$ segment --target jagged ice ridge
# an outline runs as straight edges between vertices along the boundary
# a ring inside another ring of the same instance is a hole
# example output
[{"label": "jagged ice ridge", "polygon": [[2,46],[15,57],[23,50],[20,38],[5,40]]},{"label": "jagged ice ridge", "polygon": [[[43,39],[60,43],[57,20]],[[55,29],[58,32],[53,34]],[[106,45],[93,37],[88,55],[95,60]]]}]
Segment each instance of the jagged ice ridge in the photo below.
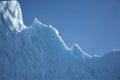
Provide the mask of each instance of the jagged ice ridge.
[{"label": "jagged ice ridge", "polygon": [[58,30],[53,27],[50,25],[46,25],[42,23],[36,18],[31,26],[25,26],[22,19],[22,15],[19,3],[16,1],[0,1],[0,80],[120,80],[120,62],[119,64],[120,56],[120,51],[119,49],[115,49],[107,54],[100,57],[94,56],[92,56],[83,51],[77,44],[74,44],[73,47],[69,48],[67,46],[63,40],[60,36]]}]

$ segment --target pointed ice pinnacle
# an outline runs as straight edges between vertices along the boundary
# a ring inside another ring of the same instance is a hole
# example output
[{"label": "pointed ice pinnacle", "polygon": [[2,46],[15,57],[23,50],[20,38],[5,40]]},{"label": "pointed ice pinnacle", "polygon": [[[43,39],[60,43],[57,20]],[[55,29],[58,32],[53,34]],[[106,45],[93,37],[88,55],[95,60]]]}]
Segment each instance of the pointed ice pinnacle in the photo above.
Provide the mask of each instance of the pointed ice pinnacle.
[{"label": "pointed ice pinnacle", "polygon": [[80,48],[78,44],[74,44],[72,48],[70,49],[73,55],[74,56],[83,58],[84,56],[88,57],[92,57],[89,55]]},{"label": "pointed ice pinnacle", "polygon": [[0,27],[3,27],[4,26],[8,28],[13,31],[19,32],[24,28],[25,28],[24,24],[23,23],[21,9],[19,3],[16,1],[0,1]]},{"label": "pointed ice pinnacle", "polygon": [[41,22],[36,18],[35,17],[33,24],[32,25],[36,24],[41,25],[45,27],[47,27],[47,25],[46,25]]}]

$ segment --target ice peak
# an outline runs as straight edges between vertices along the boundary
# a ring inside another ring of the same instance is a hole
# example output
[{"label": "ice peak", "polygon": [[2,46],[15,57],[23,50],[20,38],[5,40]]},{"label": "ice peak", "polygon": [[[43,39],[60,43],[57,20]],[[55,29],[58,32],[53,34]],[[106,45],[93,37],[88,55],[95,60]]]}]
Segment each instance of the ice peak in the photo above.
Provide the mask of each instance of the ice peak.
[{"label": "ice peak", "polygon": [[[78,44],[74,44],[72,48],[70,49],[73,55],[77,56],[82,55],[83,55],[87,56],[92,57],[89,55],[80,48]],[[81,54],[80,55],[80,53],[81,53]]]},{"label": "ice peak", "polygon": [[48,26],[38,20],[39,19],[35,18],[33,24],[34,26],[34,24],[37,25],[35,24],[41,25],[45,27],[46,27]]},{"label": "ice peak", "polygon": [[0,27],[6,26],[7,27],[11,30],[14,31],[14,30],[18,32],[19,32],[25,27],[23,23],[22,15],[20,6],[18,2],[19,1],[0,1]]},{"label": "ice peak", "polygon": [[73,48],[81,50],[81,49],[78,44],[74,43],[76,44],[73,44]]},{"label": "ice peak", "polygon": [[33,28],[37,30],[41,30],[41,32],[44,32],[44,36],[46,34],[53,37],[61,43],[66,50],[69,50],[68,46],[66,45],[62,38],[59,34],[58,30],[54,27],[51,25],[47,25],[43,23],[36,18],[35,18],[33,23],[32,26]]},{"label": "ice peak", "polygon": [[76,52],[76,50],[82,53],[84,53],[84,51],[80,48],[78,44],[73,44],[73,48],[72,46],[71,50],[75,50]]}]

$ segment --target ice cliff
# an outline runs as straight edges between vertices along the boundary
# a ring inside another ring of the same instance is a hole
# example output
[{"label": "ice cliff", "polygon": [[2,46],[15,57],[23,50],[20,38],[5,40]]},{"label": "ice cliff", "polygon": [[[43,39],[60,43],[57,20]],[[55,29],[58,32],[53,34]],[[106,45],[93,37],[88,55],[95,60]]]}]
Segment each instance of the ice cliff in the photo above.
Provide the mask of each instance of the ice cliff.
[{"label": "ice cliff", "polygon": [[32,25],[28,27],[24,25],[22,18],[22,15],[19,3],[16,1],[0,1],[0,80],[120,80],[120,61],[119,63],[120,57],[120,50],[116,50],[112,51],[101,57],[97,57],[91,56],[83,51],[77,44],[75,44],[69,49],[63,40],[60,36],[58,31],[53,27],[50,25],[46,25],[42,23],[37,19],[35,17],[35,19]]}]

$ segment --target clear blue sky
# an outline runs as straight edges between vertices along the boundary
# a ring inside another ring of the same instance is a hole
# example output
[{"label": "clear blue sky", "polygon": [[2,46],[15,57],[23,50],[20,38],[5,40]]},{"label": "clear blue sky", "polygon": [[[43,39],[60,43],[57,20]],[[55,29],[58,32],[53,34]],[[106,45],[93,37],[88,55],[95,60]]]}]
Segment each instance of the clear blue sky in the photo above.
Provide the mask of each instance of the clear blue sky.
[{"label": "clear blue sky", "polygon": [[30,25],[32,24],[35,17],[36,17],[42,22],[46,24],[50,24],[57,28],[66,44],[70,47],[71,47],[73,43],[78,43],[81,48],[88,53],[93,54],[103,54],[110,51],[115,48],[120,48],[120,0],[22,0],[18,1],[20,2],[22,10],[24,22],[26,25]]}]

